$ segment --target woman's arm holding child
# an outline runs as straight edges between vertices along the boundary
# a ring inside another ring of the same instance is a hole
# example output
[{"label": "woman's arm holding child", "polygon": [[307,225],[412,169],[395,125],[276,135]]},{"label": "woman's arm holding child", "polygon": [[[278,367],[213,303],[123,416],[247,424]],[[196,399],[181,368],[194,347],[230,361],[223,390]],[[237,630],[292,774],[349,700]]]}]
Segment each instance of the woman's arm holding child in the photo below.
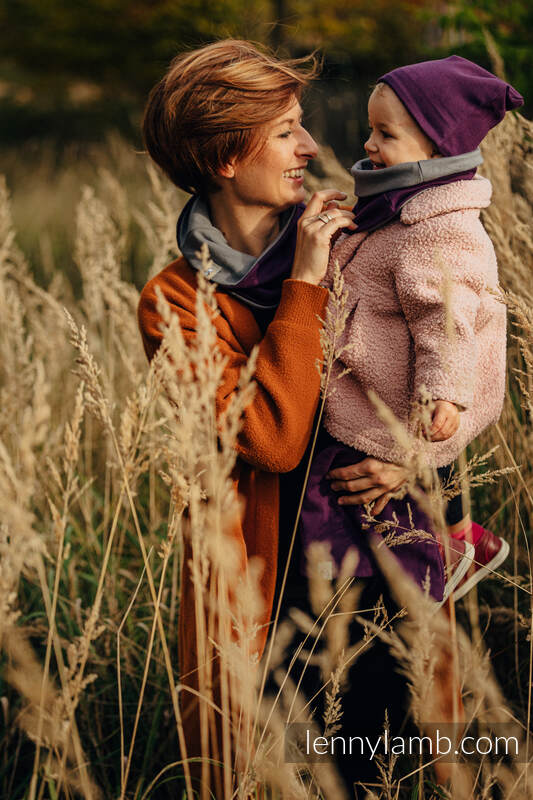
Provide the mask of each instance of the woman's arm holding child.
[{"label": "woman's arm holding child", "polygon": [[[339,499],[339,505],[356,505],[368,503],[374,501],[373,512],[375,516],[379,515],[384,508],[393,493],[406,481],[407,471],[403,466],[378,460],[372,457],[368,457],[356,464],[334,469],[329,472],[326,477],[331,480],[330,486],[332,490],[345,493]],[[443,441],[451,437],[459,427],[459,411],[455,405],[446,401],[437,400],[435,404],[432,427],[430,433],[432,441]]]}]

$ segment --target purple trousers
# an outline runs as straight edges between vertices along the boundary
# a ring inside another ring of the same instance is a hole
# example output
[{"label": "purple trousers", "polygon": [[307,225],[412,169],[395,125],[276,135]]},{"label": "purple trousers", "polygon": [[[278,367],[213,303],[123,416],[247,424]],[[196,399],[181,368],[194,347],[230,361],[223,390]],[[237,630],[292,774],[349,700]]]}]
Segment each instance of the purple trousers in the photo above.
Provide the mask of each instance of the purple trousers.
[{"label": "purple trousers", "polygon": [[[311,468],[300,520],[299,531],[302,542],[301,574],[306,575],[306,549],[313,540],[330,544],[332,558],[338,570],[348,547],[355,547],[360,555],[354,577],[367,577],[379,574],[379,569],[367,543],[369,533],[373,532],[382,537],[394,537],[390,543],[391,550],[398,559],[404,569],[421,588],[429,574],[430,594],[436,601],[442,600],[445,581],[443,563],[430,521],[409,494],[401,500],[393,499],[387,504],[376,523],[370,524],[364,520],[364,506],[340,506],[337,501],[339,494],[330,488],[330,481],[324,477],[330,469],[357,463],[367,457],[365,453],[353,449],[335,439],[323,428],[320,432]],[[401,539],[411,528],[411,520],[414,528],[430,533],[433,538],[423,540],[419,538],[400,544],[394,545],[394,539]],[[398,525],[382,534],[375,530],[376,524],[393,519],[393,513],[397,517]],[[408,503],[411,510],[410,521]]]}]

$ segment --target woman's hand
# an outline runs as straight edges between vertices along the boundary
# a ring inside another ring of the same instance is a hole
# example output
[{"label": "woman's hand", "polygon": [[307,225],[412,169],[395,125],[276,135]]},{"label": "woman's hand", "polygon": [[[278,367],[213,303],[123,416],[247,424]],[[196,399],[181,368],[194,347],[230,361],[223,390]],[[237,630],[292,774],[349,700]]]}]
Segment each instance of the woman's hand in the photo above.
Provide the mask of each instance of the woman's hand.
[{"label": "woman's hand", "polygon": [[339,230],[347,227],[355,229],[354,214],[347,210],[342,210],[337,207],[336,201],[346,199],[346,194],[334,189],[318,191],[314,193],[298,222],[298,231],[291,277],[292,279],[301,280],[318,285],[325,275],[328,263],[332,236]]},{"label": "woman's hand", "polygon": [[393,493],[406,481],[407,471],[403,466],[381,461],[372,457],[367,457],[359,463],[330,470],[325,477],[332,480],[331,487],[334,491],[344,492],[337,502],[342,505],[355,505],[364,504],[375,501],[372,511],[373,516],[377,516],[385,507]]}]

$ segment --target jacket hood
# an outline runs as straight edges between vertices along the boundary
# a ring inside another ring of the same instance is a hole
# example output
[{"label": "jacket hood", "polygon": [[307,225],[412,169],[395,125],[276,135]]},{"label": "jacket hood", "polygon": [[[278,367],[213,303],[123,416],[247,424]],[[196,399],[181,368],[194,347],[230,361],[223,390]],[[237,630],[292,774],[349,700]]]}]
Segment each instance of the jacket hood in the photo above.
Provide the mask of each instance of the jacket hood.
[{"label": "jacket hood", "polygon": [[448,184],[429,188],[412,197],[402,208],[400,218],[402,223],[410,225],[435,216],[454,211],[469,209],[479,209],[489,206],[492,192],[492,186],[489,180],[480,176],[476,176],[471,180],[465,181],[463,180]]}]

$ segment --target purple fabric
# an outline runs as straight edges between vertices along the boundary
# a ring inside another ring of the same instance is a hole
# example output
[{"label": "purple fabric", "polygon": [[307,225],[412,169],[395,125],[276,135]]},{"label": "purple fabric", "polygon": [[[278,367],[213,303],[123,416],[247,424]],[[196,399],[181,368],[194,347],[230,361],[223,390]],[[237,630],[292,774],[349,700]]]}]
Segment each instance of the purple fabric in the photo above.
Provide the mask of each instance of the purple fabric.
[{"label": "purple fabric", "polygon": [[199,252],[202,246],[206,244],[214,264],[205,276],[217,283],[219,291],[225,291],[237,297],[251,308],[263,332],[274,316],[280,301],[283,281],[290,277],[297,237],[297,223],[305,208],[303,204],[293,205],[280,214],[280,233],[267,249],[256,259],[251,255],[232,250],[221,231],[214,226],[210,218],[208,202],[204,198],[194,195],[187,203],[179,216],[176,227],[178,247],[193,269],[202,270],[202,264]]},{"label": "purple fabric", "polygon": [[[323,428],[320,433],[310,473],[300,519],[299,534],[302,538],[301,574],[306,575],[306,549],[313,540],[329,543],[335,564],[339,567],[348,548],[355,546],[359,554],[359,561],[355,573],[355,577],[370,577],[380,572],[367,543],[368,536],[373,533],[383,538],[373,525],[365,529],[364,508],[359,506],[339,506],[337,499],[340,494],[330,489],[330,481],[324,477],[330,469],[357,463],[367,455],[337,441]],[[430,595],[437,601],[442,600],[445,581],[443,563],[436,540],[416,540],[399,545],[391,545],[392,550],[404,569],[421,588],[428,574],[430,581]],[[393,535],[400,536],[402,529],[411,529],[407,502],[411,508],[414,528],[433,533],[429,519],[418,507],[412,497],[408,496],[402,500],[391,500],[380,515],[380,521],[390,520],[395,512],[400,528]]]},{"label": "purple fabric", "polygon": [[523,104],[523,98],[512,86],[476,64],[459,56],[453,55],[447,58],[412,64],[392,70],[379,78],[379,82],[383,82],[390,86],[425,133],[435,144],[442,156],[456,155],[471,151],[477,148],[490,129],[500,122],[508,110],[517,108]]},{"label": "purple fabric", "polygon": [[290,274],[292,268],[297,236],[297,223],[305,208],[305,204],[300,204],[295,207],[295,211],[289,223],[279,238],[258,259],[248,274],[234,287],[233,292],[262,305],[270,305],[276,308],[280,301],[282,283]]},{"label": "purple fabric", "polygon": [[358,198],[353,210],[354,214],[354,221],[357,225],[357,233],[376,229],[399,217],[402,206],[411,198],[428,188],[448,184],[460,180],[470,180],[476,175],[476,168],[464,172],[446,176],[419,184],[415,186],[398,189]]}]

